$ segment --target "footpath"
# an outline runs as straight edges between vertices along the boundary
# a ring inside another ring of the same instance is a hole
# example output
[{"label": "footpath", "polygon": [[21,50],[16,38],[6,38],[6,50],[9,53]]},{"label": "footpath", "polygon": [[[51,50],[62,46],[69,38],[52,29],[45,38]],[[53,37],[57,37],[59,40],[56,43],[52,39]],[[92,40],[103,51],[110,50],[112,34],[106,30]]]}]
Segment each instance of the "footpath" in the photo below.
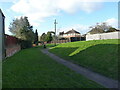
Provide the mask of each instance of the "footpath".
[{"label": "footpath", "polygon": [[77,65],[71,62],[61,58],[52,53],[49,52],[48,49],[41,49],[41,53],[42,52],[47,55],[51,57],[53,59],[59,63],[60,63],[66,66],[76,72],[84,76],[93,81],[94,81],[99,84],[107,88],[118,88],[119,85],[120,87],[120,83],[116,80],[114,80],[99,74],[95,72],[93,72],[83,67]]}]

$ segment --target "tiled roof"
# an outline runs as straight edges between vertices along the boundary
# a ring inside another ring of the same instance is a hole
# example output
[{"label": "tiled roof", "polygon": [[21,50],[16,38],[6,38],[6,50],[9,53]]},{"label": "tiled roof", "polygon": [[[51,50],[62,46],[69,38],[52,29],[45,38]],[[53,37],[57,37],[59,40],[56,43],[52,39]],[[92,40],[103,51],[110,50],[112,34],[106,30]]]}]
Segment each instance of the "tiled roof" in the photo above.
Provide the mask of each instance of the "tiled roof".
[{"label": "tiled roof", "polygon": [[5,17],[1,9],[0,8],[0,13],[1,13],[3,17]]},{"label": "tiled roof", "polygon": [[71,30],[70,30],[64,34],[76,33],[81,34],[73,29]]}]

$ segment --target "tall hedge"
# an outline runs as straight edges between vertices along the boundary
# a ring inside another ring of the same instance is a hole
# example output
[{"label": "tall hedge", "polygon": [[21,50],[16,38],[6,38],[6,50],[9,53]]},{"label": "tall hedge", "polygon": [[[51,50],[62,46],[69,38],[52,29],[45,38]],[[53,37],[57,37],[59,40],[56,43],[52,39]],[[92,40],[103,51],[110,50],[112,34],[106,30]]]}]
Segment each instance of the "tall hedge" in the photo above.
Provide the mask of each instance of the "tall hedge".
[{"label": "tall hedge", "polygon": [[31,48],[32,46],[32,42],[30,41],[25,40],[21,40],[20,42],[21,46],[21,49]]}]

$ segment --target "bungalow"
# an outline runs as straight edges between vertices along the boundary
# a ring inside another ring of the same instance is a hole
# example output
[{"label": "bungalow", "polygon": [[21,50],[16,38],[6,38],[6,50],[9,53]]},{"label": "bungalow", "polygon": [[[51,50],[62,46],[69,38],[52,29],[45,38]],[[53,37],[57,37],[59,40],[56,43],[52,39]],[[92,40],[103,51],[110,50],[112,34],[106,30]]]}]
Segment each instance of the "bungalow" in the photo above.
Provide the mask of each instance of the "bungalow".
[{"label": "bungalow", "polygon": [[66,33],[62,32],[59,33],[59,37],[62,38],[66,38],[70,40],[72,42],[76,41],[80,41],[81,39],[81,34],[80,33],[73,29],[71,30],[70,30],[67,32]]},{"label": "bungalow", "polygon": [[0,11],[0,60],[3,60],[5,56],[5,47],[4,43],[5,35],[5,31],[4,28],[5,30],[4,25],[5,27],[4,22],[5,18],[4,13],[3,15],[1,8]]}]

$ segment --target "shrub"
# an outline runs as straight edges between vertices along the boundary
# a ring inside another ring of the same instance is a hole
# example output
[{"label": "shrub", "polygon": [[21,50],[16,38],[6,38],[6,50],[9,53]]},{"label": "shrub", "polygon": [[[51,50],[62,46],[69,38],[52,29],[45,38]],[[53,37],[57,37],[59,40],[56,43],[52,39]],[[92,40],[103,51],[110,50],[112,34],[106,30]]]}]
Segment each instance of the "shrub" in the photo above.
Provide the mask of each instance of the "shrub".
[{"label": "shrub", "polygon": [[20,42],[21,46],[21,49],[31,48],[32,46],[32,42],[30,41],[25,40],[21,40]]}]

